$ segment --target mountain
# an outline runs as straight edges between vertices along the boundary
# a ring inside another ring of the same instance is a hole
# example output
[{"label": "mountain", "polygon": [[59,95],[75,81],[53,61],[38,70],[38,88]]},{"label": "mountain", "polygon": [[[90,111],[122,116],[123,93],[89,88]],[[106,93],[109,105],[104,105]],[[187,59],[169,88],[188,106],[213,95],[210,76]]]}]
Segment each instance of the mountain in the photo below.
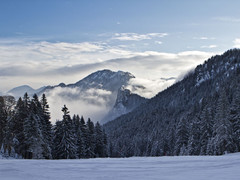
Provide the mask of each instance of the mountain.
[{"label": "mountain", "polygon": [[127,89],[123,88],[125,87],[123,85],[118,91],[117,98],[113,107],[108,113],[102,120],[101,123],[105,123],[114,119],[120,116],[129,112],[130,112],[141,104],[146,102],[147,100],[147,99],[136,94],[131,93],[131,91]]},{"label": "mountain", "polygon": [[50,107],[53,115],[52,114],[53,118],[58,119],[62,116],[55,116],[55,114],[60,114],[54,112],[59,110],[63,104],[67,104],[72,113],[81,114],[85,116],[90,117],[96,122],[101,120],[107,113],[113,107],[117,97],[118,91],[122,86],[128,86],[130,79],[136,78],[130,73],[128,72],[119,71],[115,72],[110,70],[104,69],[105,70],[100,70],[89,75],[77,82],[72,84],[67,84],[61,83],[55,86],[48,86],[39,93],[39,97],[43,93],[45,93],[49,100]]},{"label": "mountain", "polygon": [[61,83],[58,85],[52,86],[48,86],[40,92],[43,93],[46,91],[59,87],[75,88],[76,87],[82,89],[80,90],[95,89],[101,89],[113,92],[117,92],[119,88],[124,85],[127,85],[129,81],[132,78],[136,78],[131,73],[122,71],[114,72],[110,70],[104,69],[106,70],[100,70],[91,74],[79,81],[73,84],[69,84],[67,85],[63,83]]},{"label": "mountain", "polygon": [[240,49],[232,49],[221,55],[214,56],[195,68],[195,70],[189,73],[180,81],[171,86],[135,109],[131,112],[121,116],[114,120],[105,124],[104,128],[109,137],[110,151],[112,157],[147,156],[182,155],[220,155],[226,153],[240,151],[240,57]]},{"label": "mountain", "polygon": [[12,89],[7,92],[7,94],[11,95],[17,98],[21,97],[22,96],[27,92],[29,95],[30,96],[31,96],[36,93],[38,93],[44,89],[46,88],[44,87],[42,87],[38,89],[34,89],[31,87],[27,85],[21,85],[23,86],[19,86]]},{"label": "mountain", "polygon": [[70,87],[79,87],[82,89],[87,89],[94,88],[107,90],[113,92],[118,91],[124,84],[124,86],[127,85],[130,79],[135,78],[135,76],[128,72],[119,71],[115,72],[108,70],[104,69],[106,70],[96,71],[98,72],[93,73],[81,80],[74,84],[71,84],[67,86]]}]

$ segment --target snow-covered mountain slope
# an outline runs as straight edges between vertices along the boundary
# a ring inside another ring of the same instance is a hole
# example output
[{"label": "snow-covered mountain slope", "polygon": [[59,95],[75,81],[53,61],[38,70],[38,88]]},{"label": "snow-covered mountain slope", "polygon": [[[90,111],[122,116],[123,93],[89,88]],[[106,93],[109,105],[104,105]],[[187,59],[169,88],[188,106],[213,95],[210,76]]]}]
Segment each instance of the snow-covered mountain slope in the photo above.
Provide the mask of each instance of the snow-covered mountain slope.
[{"label": "snow-covered mountain slope", "polygon": [[86,180],[130,180],[210,180],[239,180],[240,172],[240,153],[221,156],[187,156],[143,157],[121,158],[101,158],[91,159],[69,160],[10,160],[0,159],[0,178],[4,180],[57,180],[64,180],[68,179],[75,180],[81,179]]},{"label": "snow-covered mountain slope", "polygon": [[23,86],[16,87],[8,91],[7,94],[11,95],[17,98],[22,97],[26,92],[31,96],[36,93],[36,94],[40,92],[44,89],[46,88],[44,87],[42,87],[38,89],[34,89],[31,87],[27,85],[21,85]]},{"label": "snow-covered mountain slope", "polygon": [[141,104],[147,101],[147,99],[136,94],[130,93],[132,92],[128,89],[125,89],[123,85],[118,91],[117,98],[113,107],[108,113],[102,120],[101,123],[105,123],[110,121],[120,116],[129,112],[130,112]]},{"label": "snow-covered mountain slope", "polygon": [[135,76],[128,72],[119,71],[115,72],[108,70],[104,69],[106,70],[96,71],[98,72],[93,73],[81,80],[74,84],[71,84],[67,86],[70,87],[79,87],[82,89],[87,89],[94,88],[107,90],[113,92],[118,91],[123,85],[127,85],[130,79],[135,78]]},{"label": "snow-covered mountain slope", "polygon": [[127,85],[128,81],[132,78],[135,78],[131,73],[127,72],[120,71],[116,72],[110,70],[104,69],[105,70],[100,70],[95,72],[91,74],[79,81],[73,84],[69,84],[67,85],[63,83],[61,83],[58,85],[52,86],[48,86],[40,92],[42,93],[58,87],[77,88],[75,87],[82,89],[80,90],[96,89],[100,89],[113,92],[117,92],[120,87],[124,85]]}]

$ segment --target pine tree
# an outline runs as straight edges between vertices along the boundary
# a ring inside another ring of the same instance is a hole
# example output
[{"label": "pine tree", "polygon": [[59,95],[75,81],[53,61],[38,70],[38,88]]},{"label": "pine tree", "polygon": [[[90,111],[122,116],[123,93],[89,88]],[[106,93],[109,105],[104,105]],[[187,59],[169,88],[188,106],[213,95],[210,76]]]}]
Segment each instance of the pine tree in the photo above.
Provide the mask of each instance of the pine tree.
[{"label": "pine tree", "polygon": [[87,123],[86,138],[86,142],[85,140],[86,146],[86,157],[88,158],[92,158],[96,156],[94,152],[95,147],[95,143],[94,128],[94,124],[89,117]]},{"label": "pine tree", "polygon": [[85,147],[84,134],[83,134],[81,125],[80,118],[78,115],[74,115],[73,117],[73,121],[75,128],[76,141],[77,149],[77,154],[79,158],[83,158],[85,157],[84,152],[85,154]]},{"label": "pine tree", "polygon": [[94,150],[96,157],[104,157],[106,156],[105,153],[104,135],[102,129],[101,125],[100,125],[98,121],[95,126],[95,151]]},{"label": "pine tree", "polygon": [[74,133],[74,128],[73,123],[69,114],[68,108],[64,105],[64,106],[62,109],[63,115],[63,119],[61,122],[57,122],[55,128],[55,135],[54,139],[55,147],[55,158],[58,159],[74,159],[78,158],[77,153],[77,146],[76,137]]},{"label": "pine tree", "polygon": [[29,111],[30,107],[30,103],[31,105],[30,100],[30,99],[27,93],[25,93],[23,99],[23,101],[24,107],[26,111]]},{"label": "pine tree", "polygon": [[166,132],[168,132],[167,141],[168,144],[167,145],[169,148],[167,156],[168,155],[174,155],[174,150],[176,139],[176,132],[175,134],[176,127],[174,126],[169,126],[168,129],[170,129]]},{"label": "pine tree", "polygon": [[31,114],[27,117],[29,118],[25,118],[24,123],[24,134],[25,138],[24,142],[26,146],[25,153],[24,157],[28,159],[42,159],[44,158],[43,153],[43,145],[44,143],[42,137],[41,131],[39,127],[38,118],[38,117],[33,114]]},{"label": "pine tree", "polygon": [[103,148],[104,156],[102,157],[108,157],[109,156],[108,147],[108,140],[107,135],[104,130],[103,128],[103,143],[104,147]]},{"label": "pine tree", "polygon": [[189,155],[199,155],[200,153],[200,137],[201,133],[200,128],[200,119],[199,121],[198,117],[195,117],[191,125],[189,137],[188,144],[188,149],[187,147]]},{"label": "pine tree", "polygon": [[50,116],[49,107],[45,94],[43,94],[40,102],[41,108],[41,122],[42,132],[45,144],[44,149],[44,154],[45,158],[50,159],[52,158],[52,154],[53,142],[52,143],[53,138],[52,125],[50,121]]},{"label": "pine tree", "polygon": [[7,156],[15,157],[16,153],[15,152],[15,147],[18,142],[15,136],[14,135],[12,127],[13,127],[12,123],[11,119],[12,121],[13,112],[11,111],[9,111],[8,115],[7,122],[5,130],[6,130],[5,133],[6,134],[4,140],[4,144],[7,151],[8,152],[4,152],[8,155]]},{"label": "pine tree", "polygon": [[11,116],[9,121],[11,121],[10,125],[11,125],[10,129],[12,134],[13,134],[14,140],[14,148],[17,154],[22,155],[20,156],[25,157],[26,152],[26,148],[27,148],[24,142],[25,139],[24,134],[24,120],[29,116],[30,106],[30,102],[28,97],[26,93],[25,95],[25,99],[23,101],[21,97],[20,97],[16,104],[15,111],[12,116]]},{"label": "pine tree", "polygon": [[211,109],[207,106],[205,106],[200,117],[201,121],[200,122],[200,130],[201,134],[200,139],[200,145],[201,149],[200,151],[200,155],[207,155],[207,147],[209,140],[212,136],[212,132],[213,124],[212,120]]},{"label": "pine tree", "polygon": [[87,146],[86,148],[87,141],[86,143],[87,139],[87,127],[84,119],[83,116],[81,116],[80,121],[80,129],[82,134],[81,138],[82,144],[82,146],[78,148],[81,148],[81,153],[80,155],[82,155],[79,157],[86,158],[87,154]]},{"label": "pine tree", "polygon": [[46,147],[46,146],[42,132],[41,128],[41,106],[39,101],[37,95],[34,95],[30,105],[29,113],[28,117],[24,119],[24,142],[26,146],[25,158],[43,159],[44,157],[44,147]]},{"label": "pine tree", "polygon": [[0,147],[2,146],[4,138],[5,138],[6,132],[7,118],[7,114],[5,106],[5,104],[4,100],[2,96],[0,96]]},{"label": "pine tree", "polygon": [[227,98],[226,93],[224,89],[222,89],[220,93],[220,97],[219,97],[216,109],[216,114],[214,128],[214,134],[213,132],[214,137],[213,141],[215,149],[214,150],[214,154],[217,155],[221,155],[225,153],[234,152],[235,148],[234,146],[233,139],[232,125],[229,120],[229,103]]},{"label": "pine tree", "polygon": [[62,151],[61,147],[62,149],[61,143],[63,136],[63,129],[62,125],[64,123],[61,121],[56,121],[56,123],[53,128],[54,135],[53,140],[53,152],[52,150],[53,159],[59,159],[64,158],[62,154],[63,154]]},{"label": "pine tree", "polygon": [[187,123],[185,118],[181,118],[177,126],[176,133],[176,142],[174,150],[174,154],[176,155],[180,155],[180,153],[181,149],[186,148],[187,148],[189,135],[188,130]]},{"label": "pine tree", "polygon": [[233,140],[235,145],[236,143],[236,151],[240,151],[240,89],[238,86],[236,89],[236,92],[233,97],[233,101],[231,105],[230,114],[230,122],[232,123],[233,129]]}]

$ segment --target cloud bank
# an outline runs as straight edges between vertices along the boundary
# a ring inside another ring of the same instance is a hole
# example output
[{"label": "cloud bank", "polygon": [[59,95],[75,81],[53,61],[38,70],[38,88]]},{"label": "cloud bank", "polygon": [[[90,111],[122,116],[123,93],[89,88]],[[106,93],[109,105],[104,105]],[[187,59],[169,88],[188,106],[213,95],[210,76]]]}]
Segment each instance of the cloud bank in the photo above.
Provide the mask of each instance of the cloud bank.
[{"label": "cloud bank", "polygon": [[116,33],[112,39],[123,41],[135,41],[148,40],[154,38],[160,38],[164,37],[168,35],[167,33],[149,33],[145,34],[129,33]]},{"label": "cloud bank", "polygon": [[87,118],[91,118],[94,122],[99,121],[102,119],[111,108],[113,106],[114,102],[113,96],[111,92],[109,91],[104,90],[100,89],[88,89],[87,91],[83,91],[79,88],[70,88],[66,87],[66,88],[57,87],[52,90],[48,91],[45,93],[49,103],[50,107],[51,116],[51,120],[54,124],[56,120],[61,120],[62,118],[61,110],[64,104],[68,107],[69,110],[71,115],[76,114],[83,115],[85,119]]},{"label": "cloud bank", "polygon": [[240,48],[240,38],[236,38],[233,42],[234,44],[235,49],[236,48]]},{"label": "cloud bank", "polygon": [[[129,71],[137,77],[150,80],[165,77],[176,77],[183,72],[198,65],[215,53],[196,51],[186,51],[178,53],[165,53],[153,51],[145,51],[141,52],[137,51],[132,51],[123,46],[110,46],[104,43],[85,42],[81,43],[51,42],[42,41],[42,42],[0,41],[0,52],[1,56],[0,67],[0,83],[5,85],[1,87],[0,91],[9,90],[10,88],[25,84],[29,84],[35,88],[45,85],[54,85],[62,82],[67,83],[73,83],[81,79],[87,75],[99,69],[105,69]],[[156,34],[151,34],[152,36]]]}]

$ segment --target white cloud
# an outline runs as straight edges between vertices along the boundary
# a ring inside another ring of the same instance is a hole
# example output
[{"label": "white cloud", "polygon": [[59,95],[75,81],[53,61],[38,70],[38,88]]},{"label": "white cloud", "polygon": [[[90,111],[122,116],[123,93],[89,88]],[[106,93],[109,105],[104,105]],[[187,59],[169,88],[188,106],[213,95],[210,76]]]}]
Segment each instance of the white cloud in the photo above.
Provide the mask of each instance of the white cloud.
[{"label": "white cloud", "polygon": [[[154,51],[130,51],[126,45],[112,46],[105,43],[96,43],[92,42],[74,43],[58,42],[54,43],[45,41],[41,42],[26,41],[0,40],[0,53],[1,57],[0,66],[0,82],[2,85],[0,91],[10,90],[10,88],[25,84],[29,84],[35,88],[45,85],[54,85],[62,82],[67,83],[73,83],[81,79],[87,75],[99,69],[107,69],[129,71],[139,78],[148,79],[157,79],[163,77],[176,77],[181,73],[201,63],[209,57],[216,54],[197,51],[188,51],[177,53],[166,53]],[[150,36],[156,36],[158,33],[150,33]]]},{"label": "white cloud", "polygon": [[209,45],[205,46],[201,46],[201,48],[206,48],[210,49],[215,48],[218,46],[216,45]]},{"label": "white cloud", "polygon": [[62,119],[61,109],[65,103],[69,110],[71,115],[76,114],[82,115],[86,118],[90,117],[94,122],[101,120],[103,118],[113,105],[114,103],[111,92],[109,91],[104,90],[100,89],[90,89],[87,91],[82,91],[81,89],[77,88],[64,88],[58,87],[54,89],[47,92],[46,94],[50,107],[51,116],[51,120],[53,123],[58,119]]},{"label": "white cloud", "polygon": [[233,42],[234,44],[235,49],[236,48],[240,48],[240,38],[236,38]]},{"label": "white cloud", "polygon": [[217,38],[211,37],[201,36],[203,37],[193,37],[193,39],[202,40],[215,40]]},{"label": "white cloud", "polygon": [[151,39],[156,38],[160,38],[164,37],[168,35],[167,33],[149,33],[145,34],[129,33],[115,33],[114,37],[112,37],[112,39],[124,41],[138,41]]},{"label": "white cloud", "polygon": [[210,38],[206,37],[200,37],[201,40],[208,40]]},{"label": "white cloud", "polygon": [[226,22],[239,23],[240,22],[240,18],[232,17],[217,17],[213,18],[214,20]]},{"label": "white cloud", "polygon": [[155,43],[161,45],[163,43],[160,41],[155,41]]},{"label": "white cloud", "polygon": [[135,79],[131,79],[128,86],[125,87],[130,90],[134,93],[147,98],[151,98],[159,92],[165,89],[171,85],[175,82],[175,78],[171,78],[167,80],[162,78],[155,79],[151,79],[133,78]]}]

